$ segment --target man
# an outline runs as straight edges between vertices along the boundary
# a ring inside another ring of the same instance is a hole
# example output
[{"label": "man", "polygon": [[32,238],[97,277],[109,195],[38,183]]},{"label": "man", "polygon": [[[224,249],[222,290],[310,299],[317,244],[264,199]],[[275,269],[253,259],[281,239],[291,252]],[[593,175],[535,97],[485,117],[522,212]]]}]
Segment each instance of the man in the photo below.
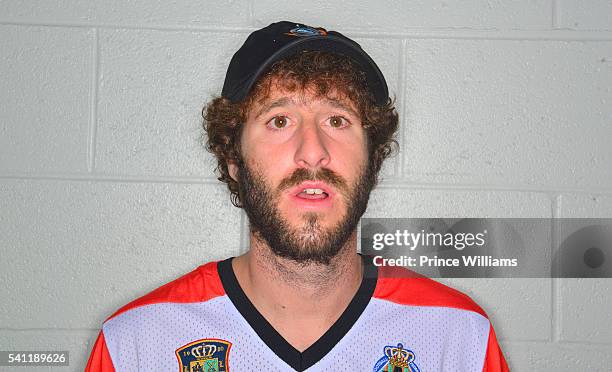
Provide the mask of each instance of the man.
[{"label": "man", "polygon": [[205,120],[209,150],[217,157],[220,180],[228,184],[234,204],[246,210],[250,224],[250,250],[240,257],[209,263],[125,306],[105,322],[87,366],[87,371],[139,370],[188,371],[322,371],[333,370],[406,372],[425,371],[506,371],[507,367],[486,314],[467,296],[428,279],[412,277],[405,271],[378,270],[369,260],[357,254],[356,230],[383,161],[392,151],[398,121],[382,72],[358,44],[339,33],[289,22],[279,22],[252,33],[230,62],[221,96],[215,99],[206,107]]}]

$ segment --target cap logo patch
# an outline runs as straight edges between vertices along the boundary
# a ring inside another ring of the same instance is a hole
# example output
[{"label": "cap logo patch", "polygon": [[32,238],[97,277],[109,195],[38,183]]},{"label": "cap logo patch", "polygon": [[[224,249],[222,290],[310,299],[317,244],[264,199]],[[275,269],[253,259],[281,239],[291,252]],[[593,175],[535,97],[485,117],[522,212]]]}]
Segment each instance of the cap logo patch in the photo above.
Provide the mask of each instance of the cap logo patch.
[{"label": "cap logo patch", "polygon": [[299,26],[290,30],[289,32],[285,33],[286,35],[293,36],[301,37],[322,36],[327,36],[327,32],[324,28],[318,27],[319,28],[315,28],[308,26]]}]

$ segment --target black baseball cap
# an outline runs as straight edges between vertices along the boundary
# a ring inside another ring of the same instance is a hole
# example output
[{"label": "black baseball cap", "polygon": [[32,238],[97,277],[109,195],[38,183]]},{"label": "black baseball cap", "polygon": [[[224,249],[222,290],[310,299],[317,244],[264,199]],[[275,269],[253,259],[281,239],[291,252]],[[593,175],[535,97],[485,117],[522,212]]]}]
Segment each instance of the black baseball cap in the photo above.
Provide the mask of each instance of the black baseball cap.
[{"label": "black baseball cap", "polygon": [[298,23],[286,21],[280,21],[251,33],[239,50],[233,55],[228,68],[221,95],[234,103],[239,102],[246,98],[260,76],[275,62],[302,51],[322,51],[334,53],[346,56],[352,59],[365,74],[367,87],[374,98],[377,105],[385,105],[388,99],[388,87],[381,71],[369,55],[363,50],[359,44],[336,31],[328,31],[320,27],[313,27]]}]

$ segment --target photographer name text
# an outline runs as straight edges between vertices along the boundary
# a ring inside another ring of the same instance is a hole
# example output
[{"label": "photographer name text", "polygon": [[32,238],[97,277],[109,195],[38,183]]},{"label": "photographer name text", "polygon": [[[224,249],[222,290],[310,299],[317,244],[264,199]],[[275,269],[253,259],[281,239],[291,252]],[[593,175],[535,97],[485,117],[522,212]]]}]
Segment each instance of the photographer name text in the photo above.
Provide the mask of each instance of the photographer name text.
[{"label": "photographer name text", "polygon": [[492,256],[462,256],[459,258],[441,258],[437,256],[431,257],[422,255],[417,257],[407,256],[402,256],[395,258],[385,258],[381,256],[375,256],[373,262],[375,266],[391,266],[414,267],[518,267],[518,259],[514,258],[496,258]]}]

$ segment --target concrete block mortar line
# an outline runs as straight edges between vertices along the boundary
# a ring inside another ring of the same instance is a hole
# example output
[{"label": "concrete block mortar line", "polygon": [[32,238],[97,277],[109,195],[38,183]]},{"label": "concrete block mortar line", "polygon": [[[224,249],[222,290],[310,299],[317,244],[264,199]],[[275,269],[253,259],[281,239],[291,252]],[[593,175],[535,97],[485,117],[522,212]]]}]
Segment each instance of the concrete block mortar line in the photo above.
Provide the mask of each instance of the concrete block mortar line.
[{"label": "concrete block mortar line", "polygon": [[254,14],[255,12],[254,7],[255,9],[254,1],[256,0],[249,0],[248,2],[248,6],[247,23],[251,26],[255,27],[255,18]]},{"label": "concrete block mortar line", "polygon": [[20,21],[4,20],[0,18],[0,25],[32,26],[51,27],[82,28],[112,29],[141,30],[170,31],[183,31],[206,32],[249,33],[254,30],[255,27],[214,25],[182,25],[170,24],[166,25],[162,24],[153,25],[147,24],[128,24],[114,23],[92,22],[56,22],[48,21],[42,22],[34,20],[30,21],[28,20]]},{"label": "concrete block mortar line", "polygon": [[517,184],[491,184],[483,183],[479,184],[459,183],[415,182],[408,178],[411,175],[405,174],[403,178],[389,181],[384,179],[378,186],[380,188],[390,189],[394,188],[424,190],[439,190],[462,191],[505,191],[528,192],[551,194],[562,193],[566,192],[580,194],[612,195],[612,187],[608,188],[604,187],[594,188],[566,187],[560,187],[556,185],[542,185],[536,186]]},{"label": "concrete block mortar line", "polygon": [[32,328],[23,328],[1,327],[0,332],[6,331],[11,332],[18,332],[22,333],[33,332],[99,332],[101,328],[51,328],[53,327],[47,328],[42,328],[38,327]]},{"label": "concrete block mortar line", "polygon": [[[551,278],[551,340],[557,343],[560,339],[560,335],[562,327],[561,324],[561,314],[562,308],[560,300],[560,295],[559,278]],[[551,210],[553,218],[553,222],[551,228],[551,256],[552,258],[558,245],[558,238],[557,234],[558,230],[556,220],[560,215],[560,203],[559,201],[560,195],[558,194],[552,198],[551,205]],[[555,269],[552,266],[551,269]]]},{"label": "concrete block mortar line", "polygon": [[[399,110],[400,116],[400,131],[399,135],[403,146],[407,148],[407,142],[409,127],[408,129],[406,94],[406,76],[407,40],[402,38],[399,55],[400,59],[398,64],[399,72],[399,78],[400,80],[398,86],[399,91],[398,93],[400,104]],[[395,165],[394,175],[401,179],[403,175],[404,165],[404,158],[407,151],[403,151],[400,147],[398,156],[398,160]]]},{"label": "concrete block mortar line", "polygon": [[[392,32],[384,30],[370,30],[343,28],[343,33],[354,37],[366,37],[372,39],[444,39],[477,40],[503,40],[526,41],[612,41],[612,31],[600,30],[574,30],[566,29],[546,30],[511,30],[456,28],[435,28],[409,29],[399,32]],[[111,29],[170,31],[181,31],[227,33],[241,33],[248,34],[259,27],[225,26],[159,25],[115,24],[79,22],[61,22],[13,21],[0,19],[0,25],[10,25],[56,27]]]},{"label": "concrete block mortar line", "polygon": [[548,341],[536,340],[498,340],[502,343],[508,345],[528,345],[539,346],[537,345],[546,346],[555,346],[559,345],[564,346],[570,346],[587,348],[592,350],[610,351],[610,343],[592,342],[571,342],[561,341],[556,343],[552,343]]},{"label": "concrete block mortar line", "polygon": [[100,51],[98,30],[96,27],[92,29],[93,34],[92,49],[92,66],[90,88],[90,112],[88,136],[87,161],[87,168],[89,173],[93,173],[95,170],[96,145],[97,125],[98,90],[99,59],[100,61],[99,55]]},{"label": "concrete block mortar line", "polygon": [[[496,334],[498,342],[501,343],[505,344],[512,343],[532,343],[551,344],[551,342],[548,338],[544,339],[527,338],[507,337],[500,336],[499,334]],[[496,325],[494,323],[493,325],[494,329],[496,329]]]},{"label": "concrete block mortar line", "polygon": [[558,0],[552,0],[551,5],[551,26],[553,30],[558,29],[559,21],[558,4]]},{"label": "concrete block mortar line", "polygon": [[0,175],[0,180],[35,180],[58,181],[79,181],[90,182],[88,181],[103,182],[132,183],[161,183],[192,184],[218,185],[219,181],[214,177],[185,177],[163,176],[147,176],[125,175],[109,175],[97,173],[71,174],[39,174],[28,174],[8,173]]},{"label": "concrete block mortar line", "polygon": [[580,341],[564,340],[560,340],[556,343],[559,345],[574,346],[578,346],[576,345],[587,347],[591,349],[600,349],[612,353],[611,349],[612,341],[608,342],[596,341]]},{"label": "concrete block mortar line", "polygon": [[380,30],[373,30],[363,31],[363,29],[353,30],[346,28],[342,33],[355,37],[366,37],[372,39],[431,39],[484,40],[539,41],[612,41],[612,31],[598,30],[576,30],[562,29],[552,30],[548,29],[536,30],[509,30],[487,29],[451,28],[409,29],[404,31],[396,32],[392,32]]}]

